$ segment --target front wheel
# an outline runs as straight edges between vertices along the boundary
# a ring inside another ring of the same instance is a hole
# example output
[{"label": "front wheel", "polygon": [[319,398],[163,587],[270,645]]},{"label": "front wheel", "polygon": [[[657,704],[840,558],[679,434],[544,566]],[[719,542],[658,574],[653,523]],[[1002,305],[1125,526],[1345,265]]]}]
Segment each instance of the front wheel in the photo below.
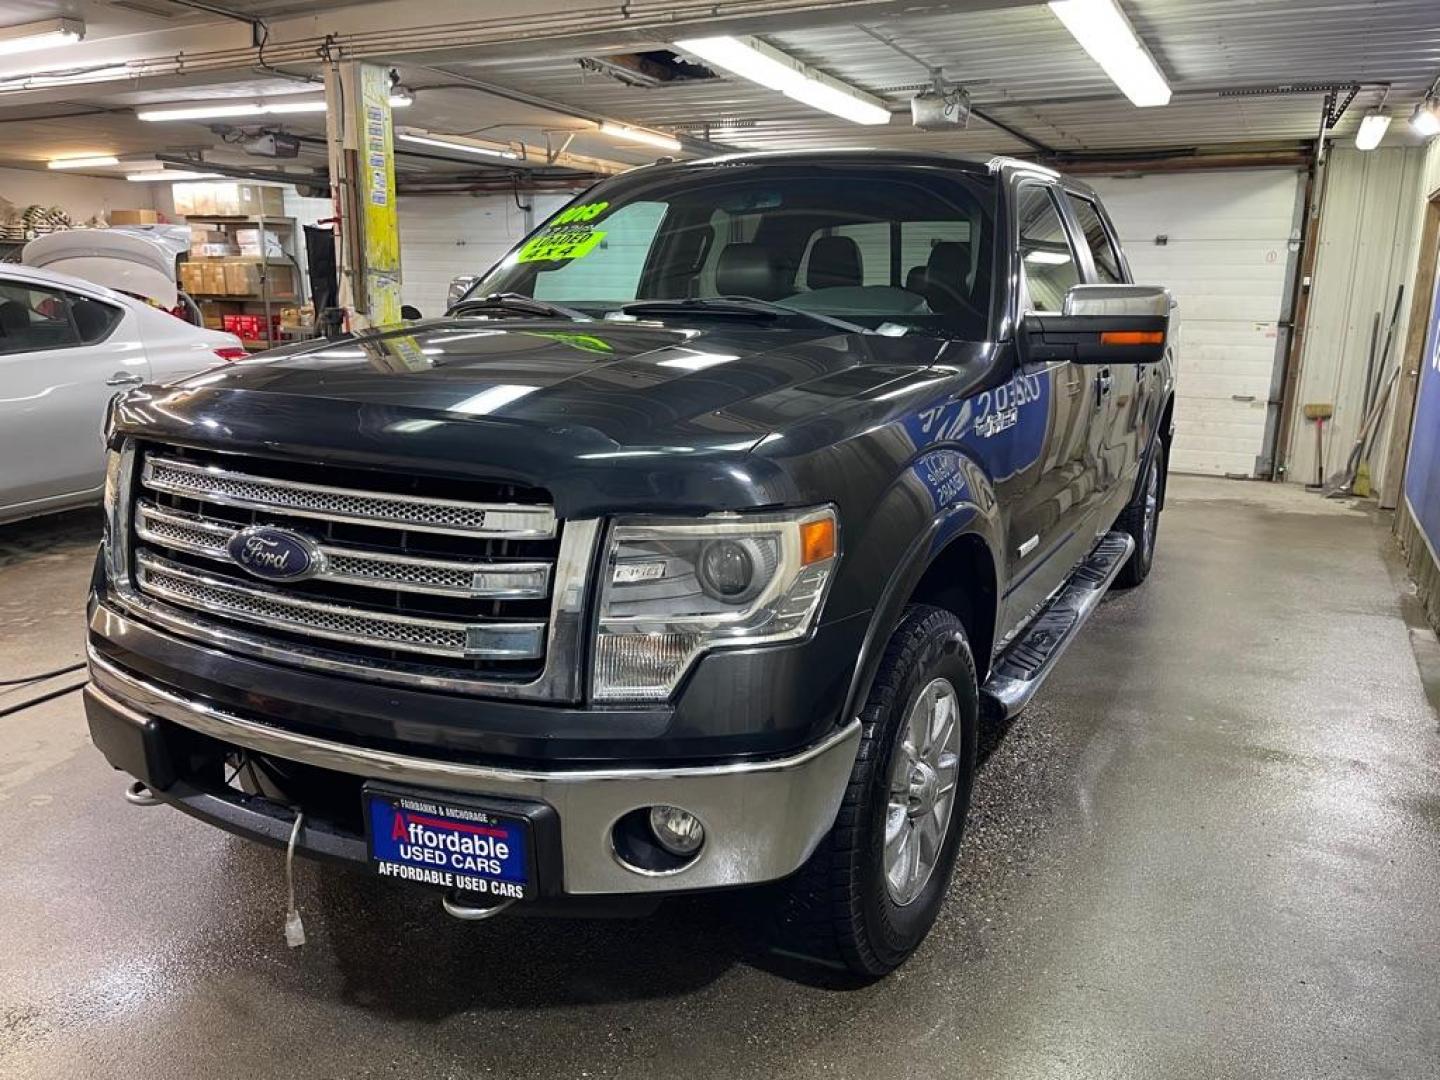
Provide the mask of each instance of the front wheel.
[{"label": "front wheel", "polygon": [[948,610],[912,604],[891,638],[861,717],[862,735],[854,769],[833,830],[787,886],[779,917],[780,945],[788,950],[840,963],[862,976],[879,977],[901,965],[925,938],[940,911],[952,874],[971,791],[975,763],[978,698],[973,659],[960,621]]},{"label": "front wheel", "polygon": [[1122,588],[1139,586],[1147,577],[1152,567],[1164,486],[1165,467],[1165,448],[1163,443],[1158,443],[1150,457],[1139,496],[1117,519],[1115,528],[1130,535],[1135,542],[1135,550],[1115,579],[1115,585]]}]

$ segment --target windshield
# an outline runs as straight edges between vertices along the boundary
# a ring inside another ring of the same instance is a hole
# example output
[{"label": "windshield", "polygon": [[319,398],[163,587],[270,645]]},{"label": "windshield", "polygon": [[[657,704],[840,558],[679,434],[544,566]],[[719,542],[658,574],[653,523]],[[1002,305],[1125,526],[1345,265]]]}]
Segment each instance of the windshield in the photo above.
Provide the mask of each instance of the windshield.
[{"label": "windshield", "polygon": [[552,217],[474,286],[469,295],[519,294],[603,317],[644,301],[637,314],[653,318],[666,303],[740,296],[766,302],[769,308],[695,304],[687,313],[775,319],[787,310],[823,315],[871,329],[886,325],[976,340],[988,339],[993,257],[994,181],[986,176],[919,166],[803,166],[717,164],[674,170],[645,170],[601,184]]}]

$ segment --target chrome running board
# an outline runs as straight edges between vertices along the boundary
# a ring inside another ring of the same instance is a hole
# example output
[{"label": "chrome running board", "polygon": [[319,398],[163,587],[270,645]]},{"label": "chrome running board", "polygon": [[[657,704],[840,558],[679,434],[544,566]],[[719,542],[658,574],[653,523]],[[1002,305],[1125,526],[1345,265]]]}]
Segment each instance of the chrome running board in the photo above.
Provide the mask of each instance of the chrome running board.
[{"label": "chrome running board", "polygon": [[990,677],[981,690],[982,701],[1001,716],[1007,718],[1017,715],[1035,694],[1077,633],[1090,617],[1112,583],[1135,549],[1135,542],[1127,533],[1109,532],[1082,562],[1036,617],[996,660]]}]

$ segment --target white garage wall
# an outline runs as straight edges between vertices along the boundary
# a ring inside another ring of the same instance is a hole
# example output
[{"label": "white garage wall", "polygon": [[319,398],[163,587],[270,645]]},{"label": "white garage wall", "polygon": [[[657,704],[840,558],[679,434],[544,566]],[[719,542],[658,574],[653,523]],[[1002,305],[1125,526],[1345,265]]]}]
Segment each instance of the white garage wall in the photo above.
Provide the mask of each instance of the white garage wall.
[{"label": "white garage wall", "polygon": [[483,273],[529,230],[532,222],[537,224],[570,199],[566,196],[521,195],[522,200],[532,208],[530,214],[520,209],[511,194],[472,196],[401,196],[398,205],[402,266],[402,301],[418,308],[424,316],[440,315],[445,309],[449,283],[455,276]]},{"label": "white garage wall", "polygon": [[1167,285],[1175,295],[1180,328],[1176,412],[1177,431],[1171,467],[1178,471],[1218,475],[1254,476],[1264,445],[1268,405],[1274,375],[1300,175],[1290,168],[1231,171],[1094,178],[1091,182],[1102,197],[1116,225],[1137,281]]},{"label": "white garage wall", "polygon": [[[1291,438],[1287,480],[1309,483],[1316,479],[1315,424],[1303,419],[1304,403],[1332,403],[1336,414],[1326,426],[1322,476],[1328,477],[1343,468],[1361,426],[1365,376],[1375,313],[1382,313],[1377,355],[1382,349],[1398,286],[1406,286],[1389,362],[1393,366],[1403,348],[1405,325],[1414,286],[1415,207],[1424,205],[1420,186],[1425,147],[1395,148],[1369,152],[1338,148],[1330,153],[1316,260],[1305,330]],[[1376,469],[1372,485],[1378,489],[1383,479],[1383,464],[1390,425],[1388,411],[1371,460]]]},{"label": "white garage wall", "polygon": [[112,209],[132,208],[149,209],[157,208],[151,184],[133,183],[118,179],[103,179],[46,170],[0,169],[0,196],[22,211],[29,205],[58,206],[66,211],[78,226],[96,217],[104,217]]}]

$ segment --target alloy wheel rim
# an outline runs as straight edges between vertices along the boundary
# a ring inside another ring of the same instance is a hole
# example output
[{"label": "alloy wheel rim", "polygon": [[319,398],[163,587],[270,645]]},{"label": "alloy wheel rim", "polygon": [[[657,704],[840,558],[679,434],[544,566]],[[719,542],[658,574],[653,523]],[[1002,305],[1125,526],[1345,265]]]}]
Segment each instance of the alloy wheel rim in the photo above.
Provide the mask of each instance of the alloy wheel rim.
[{"label": "alloy wheel rim", "polygon": [[1153,546],[1155,538],[1155,527],[1158,510],[1158,463],[1152,461],[1147,482],[1143,523],[1143,534],[1142,539],[1146,552],[1150,551]]},{"label": "alloy wheel rim", "polygon": [[892,762],[885,818],[883,861],[886,889],[891,899],[901,907],[913,902],[926,887],[939,861],[952,819],[959,774],[960,754],[960,716],[958,696],[948,679],[937,678],[922,689],[909,710]]}]

